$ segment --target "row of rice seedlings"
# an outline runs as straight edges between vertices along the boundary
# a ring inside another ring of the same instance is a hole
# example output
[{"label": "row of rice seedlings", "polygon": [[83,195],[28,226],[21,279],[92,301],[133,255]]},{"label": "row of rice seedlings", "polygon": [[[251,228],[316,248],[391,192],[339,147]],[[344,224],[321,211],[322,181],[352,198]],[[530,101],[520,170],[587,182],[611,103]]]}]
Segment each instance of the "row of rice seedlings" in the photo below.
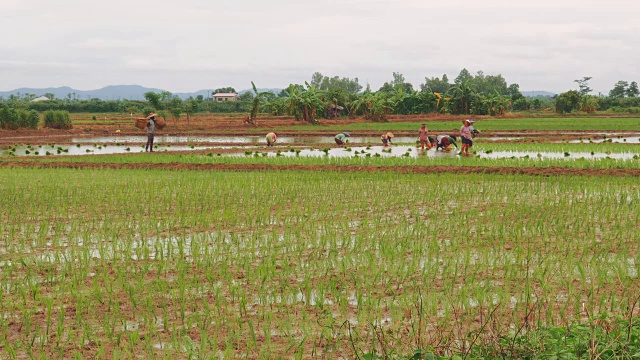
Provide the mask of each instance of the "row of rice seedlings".
[{"label": "row of rice seedlings", "polygon": [[624,314],[629,296],[637,291],[637,236],[635,228],[638,194],[629,179],[605,178],[596,184],[580,178],[541,179],[518,176],[424,176],[387,174],[283,173],[229,173],[134,171],[2,170],[7,181],[2,186],[2,270],[0,302],[4,317],[0,325],[3,334],[19,334],[18,339],[6,335],[3,341],[20,354],[64,353],[66,347],[87,347],[108,357],[116,354],[193,355],[266,356],[284,351],[309,355],[318,344],[329,354],[344,355],[352,351],[351,341],[364,350],[373,339],[372,326],[382,327],[394,334],[388,342],[404,346],[442,341],[451,354],[469,344],[468,334],[491,315],[497,334],[514,335],[525,327],[561,325],[582,320],[588,314]]},{"label": "row of rice seedlings", "polygon": [[[473,166],[532,167],[542,168],[555,167],[578,169],[640,169],[639,155],[631,156],[627,159],[603,158],[595,158],[588,154],[581,158],[567,160],[559,159],[539,158],[535,156],[501,158],[495,159],[481,157],[485,153],[494,151],[489,147],[478,147],[476,150],[480,157],[455,157],[449,158],[426,156],[420,156],[416,158],[403,156],[393,157],[360,156],[338,158],[332,157],[319,157],[223,156],[217,156],[213,151],[207,155],[180,154],[162,154],[152,157],[144,154],[112,155],[105,155],[97,157],[35,158],[21,158],[21,162],[55,162],[104,163],[125,163],[134,164],[161,163],[208,164],[259,164],[282,165],[317,165],[360,166],[364,165],[379,166]],[[566,151],[567,156],[575,153]]]}]

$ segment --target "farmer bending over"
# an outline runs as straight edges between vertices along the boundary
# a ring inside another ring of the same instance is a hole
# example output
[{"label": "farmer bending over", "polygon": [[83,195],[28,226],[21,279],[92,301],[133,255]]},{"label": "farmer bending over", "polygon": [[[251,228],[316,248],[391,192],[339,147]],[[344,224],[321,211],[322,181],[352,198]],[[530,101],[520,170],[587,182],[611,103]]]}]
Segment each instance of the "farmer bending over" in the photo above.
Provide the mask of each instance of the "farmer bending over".
[{"label": "farmer bending over", "polygon": [[386,133],[381,136],[381,140],[384,146],[385,147],[386,147],[393,142],[390,140],[395,136],[390,132]]},{"label": "farmer bending over", "polygon": [[276,133],[272,132],[271,132],[266,135],[267,146],[274,146],[275,143],[277,139],[277,137]]},{"label": "farmer bending over", "polygon": [[449,151],[451,147],[451,145],[455,146],[456,149],[458,149],[455,136],[445,135],[438,135],[436,138],[436,150]]},{"label": "farmer bending over", "polygon": [[346,132],[338,134],[335,137],[335,141],[337,145],[341,146],[345,144],[346,140],[346,137],[350,137],[350,133],[349,132]]}]

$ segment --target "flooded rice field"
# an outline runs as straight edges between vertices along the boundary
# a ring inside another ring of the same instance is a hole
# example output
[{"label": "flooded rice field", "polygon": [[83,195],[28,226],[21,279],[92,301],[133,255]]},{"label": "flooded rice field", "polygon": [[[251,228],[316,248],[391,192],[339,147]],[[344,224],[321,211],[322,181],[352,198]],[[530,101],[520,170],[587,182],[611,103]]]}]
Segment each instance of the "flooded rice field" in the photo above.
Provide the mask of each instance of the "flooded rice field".
[{"label": "flooded rice field", "polygon": [[[166,144],[159,144],[154,148],[154,152],[209,150],[225,150],[224,156],[285,157],[320,157],[339,158],[362,157],[402,157],[415,158],[419,157],[442,158],[454,158],[459,156],[457,150],[447,151],[438,151],[434,149],[423,151],[415,146],[397,145],[387,147],[379,146],[370,146],[319,148],[273,148],[268,151],[254,150],[256,146],[227,146],[213,145],[209,146],[177,145]],[[99,144],[78,144],[70,146],[58,145],[17,145],[0,151],[0,155],[35,156],[72,155],[72,156],[139,153],[144,152],[144,145],[120,143],[112,144],[103,143]],[[637,158],[638,154],[630,153],[580,152],[575,153],[520,151],[483,151],[479,148],[474,156],[482,158],[497,159],[521,158],[526,159],[607,159],[605,158],[624,160]]]},{"label": "flooded rice field", "polygon": [[[347,144],[341,148],[336,148],[333,136],[285,136],[279,137],[275,147],[265,151],[256,148],[267,144],[264,136],[157,136],[154,151],[163,152],[169,151],[224,150],[226,156],[241,156],[332,157],[336,158],[359,157],[403,157],[416,158],[421,155],[436,158],[452,158],[458,156],[456,151],[445,152],[432,150],[424,152],[415,147],[416,137],[395,137],[394,143],[404,145],[395,145],[384,148],[377,137],[351,137],[347,140],[352,144],[367,145],[351,147]],[[96,155],[138,153],[143,152],[146,136],[128,136],[75,137],[71,139],[71,143],[61,144],[34,145],[24,144],[10,146],[0,150],[0,155],[29,156],[68,155]],[[582,152],[578,153],[519,151],[484,151],[480,148],[475,156],[483,158],[498,159],[513,158],[550,159],[602,159],[606,158],[627,160],[638,156],[633,153]],[[570,141],[570,143],[598,143],[607,142],[633,144],[640,144],[640,136],[627,136],[607,137],[608,133],[601,138],[584,138]],[[518,137],[491,137],[482,139],[492,141],[507,140],[518,140]],[[298,146],[294,148],[282,146],[288,144]],[[308,145],[308,148],[303,148],[299,145]]]},{"label": "flooded rice field", "polygon": [[[90,145],[86,144],[84,145],[78,144],[73,146],[65,145],[18,145],[4,149],[0,149],[0,155],[11,154],[17,156],[37,156],[60,155],[93,155],[137,153],[144,152],[144,145],[130,145],[124,144],[112,145],[102,144],[98,145],[94,144]],[[171,151],[183,151],[208,149],[213,147],[201,146],[195,146],[163,144],[158,144],[158,146],[154,147],[154,151],[162,152]]]},{"label": "flooded rice field", "polygon": [[[318,149],[295,149],[272,152],[247,151],[243,154],[227,154],[231,156],[280,156],[293,157],[297,156],[306,157],[331,157],[336,158],[359,157],[405,157],[416,158],[420,156],[434,158],[454,158],[460,156],[457,151],[437,151],[433,149],[425,151],[412,146],[392,146],[386,148],[382,146],[371,146],[367,147],[354,147]],[[479,151],[475,156],[480,158],[499,159],[521,158],[524,159],[569,159],[573,160],[582,158],[587,159],[603,159],[607,158],[624,160],[637,158],[638,155],[631,153],[592,153],[580,152],[576,153],[546,152],[504,151],[493,151],[485,152]]]},{"label": "flooded rice field", "polygon": [[607,143],[605,142],[613,143],[640,144],[640,136],[636,136],[624,137],[620,136],[618,137],[611,137],[607,138],[607,137],[596,139],[580,139],[569,141],[571,143]]},{"label": "flooded rice field", "polygon": [[[161,143],[224,143],[254,145],[266,145],[266,140],[265,136],[157,136],[155,141]],[[146,143],[146,136],[105,136],[103,137],[81,137],[71,139],[73,143]],[[334,143],[334,136],[279,136],[276,144],[330,144]],[[360,137],[354,136],[348,138],[348,143],[380,143],[379,137]],[[416,141],[418,137],[396,137],[393,141],[397,143],[412,143]]]}]

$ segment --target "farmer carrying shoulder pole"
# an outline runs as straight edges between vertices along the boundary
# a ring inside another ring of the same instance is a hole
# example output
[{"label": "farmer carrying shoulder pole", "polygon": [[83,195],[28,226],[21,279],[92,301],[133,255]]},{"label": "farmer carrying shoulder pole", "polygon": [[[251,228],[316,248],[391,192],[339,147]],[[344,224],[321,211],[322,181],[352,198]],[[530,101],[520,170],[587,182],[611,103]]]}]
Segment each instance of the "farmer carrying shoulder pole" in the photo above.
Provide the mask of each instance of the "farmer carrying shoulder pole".
[{"label": "farmer carrying shoulder pole", "polygon": [[267,146],[274,146],[275,142],[277,141],[277,137],[276,133],[272,132],[271,132],[266,135]]},{"label": "farmer carrying shoulder pole", "polygon": [[350,133],[348,132],[342,132],[344,133],[337,134],[334,139],[335,139],[336,144],[340,146],[344,145],[346,141],[346,137],[350,137]]},{"label": "farmer carrying shoulder pole", "polygon": [[147,142],[145,148],[145,152],[148,151],[153,152],[154,135],[155,135],[156,122],[155,117],[158,116],[154,113],[151,113],[147,118],[146,131],[147,129]]}]

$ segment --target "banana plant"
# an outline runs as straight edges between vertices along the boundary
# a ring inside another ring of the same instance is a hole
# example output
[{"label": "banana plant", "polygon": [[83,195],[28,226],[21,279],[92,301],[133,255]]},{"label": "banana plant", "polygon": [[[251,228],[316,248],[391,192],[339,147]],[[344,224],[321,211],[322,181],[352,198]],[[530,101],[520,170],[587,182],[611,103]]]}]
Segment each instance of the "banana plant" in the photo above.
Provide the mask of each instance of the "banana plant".
[{"label": "banana plant", "polygon": [[509,96],[502,95],[496,90],[495,93],[491,95],[487,95],[482,101],[483,105],[485,106],[487,111],[489,115],[502,115],[509,109],[511,104]]},{"label": "banana plant", "polygon": [[253,126],[257,126],[256,121],[262,103],[266,103],[269,95],[273,96],[272,92],[259,92],[253,81],[251,83],[255,96],[252,101],[252,105],[249,116],[245,120],[246,123]]},{"label": "banana plant", "polygon": [[466,82],[464,82],[459,84],[452,89],[452,96],[453,108],[454,112],[461,114],[469,114],[471,107],[472,103],[476,98],[476,93],[474,89]]},{"label": "banana plant", "polygon": [[307,89],[300,94],[301,102],[300,100],[299,109],[302,115],[303,120],[310,123],[315,125],[318,124],[317,117],[317,111],[325,106],[320,96],[320,92],[317,91],[315,87],[310,85],[306,81],[305,83]]}]

